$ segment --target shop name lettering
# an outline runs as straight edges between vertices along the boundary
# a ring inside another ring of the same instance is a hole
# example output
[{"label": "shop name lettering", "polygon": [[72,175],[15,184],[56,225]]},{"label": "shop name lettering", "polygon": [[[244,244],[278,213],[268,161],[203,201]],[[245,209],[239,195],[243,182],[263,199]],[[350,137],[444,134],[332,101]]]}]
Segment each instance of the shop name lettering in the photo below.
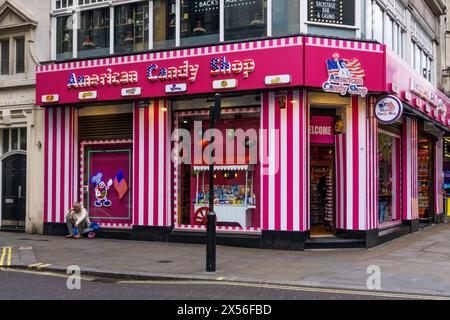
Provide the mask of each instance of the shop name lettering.
[{"label": "shop name lettering", "polygon": [[330,75],[328,81],[323,84],[324,91],[334,93],[338,93],[344,96],[348,93],[348,94],[353,95],[359,95],[364,98],[368,93],[368,89],[365,87],[363,87],[364,83],[363,79],[355,78],[344,78],[334,75]]},{"label": "shop name lettering", "polygon": [[108,68],[105,73],[102,74],[84,75],[77,77],[75,73],[70,74],[67,86],[69,89],[76,88],[96,87],[101,86],[112,86],[134,84],[138,84],[138,74],[136,71],[120,72],[114,72]]},{"label": "shop name lettering", "polygon": [[[76,88],[97,87],[125,85],[134,84],[138,84],[138,74],[136,71],[114,72],[109,67],[104,74],[97,74],[77,76],[75,73],[70,73],[67,85],[68,89]],[[191,83],[196,82],[200,67],[198,64],[191,64],[186,59],[180,66],[160,67],[156,64],[150,65],[147,69],[147,79],[153,83],[159,81],[187,80]],[[214,77],[225,76],[233,74],[237,75],[242,74],[245,79],[249,77],[251,73],[255,71],[255,61],[251,59],[228,61],[226,56],[214,58],[210,61],[210,76]]]},{"label": "shop name lettering", "polygon": [[[147,77],[151,82],[172,80],[187,79],[192,83],[196,81],[199,69],[199,64],[191,65],[188,61],[184,61],[182,65],[177,67],[173,66],[169,67],[158,67],[158,65],[154,64],[148,67],[147,73]],[[253,59],[237,60],[230,62],[223,55],[222,57],[214,58],[210,61],[210,75],[214,77],[221,75],[242,74],[244,78],[248,78],[250,73],[252,73],[255,69],[255,63]]]}]

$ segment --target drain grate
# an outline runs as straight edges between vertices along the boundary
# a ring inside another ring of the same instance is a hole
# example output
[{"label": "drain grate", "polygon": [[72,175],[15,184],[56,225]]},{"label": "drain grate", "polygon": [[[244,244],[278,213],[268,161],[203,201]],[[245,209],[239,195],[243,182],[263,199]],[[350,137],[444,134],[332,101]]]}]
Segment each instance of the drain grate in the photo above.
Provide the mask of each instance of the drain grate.
[{"label": "drain grate", "polygon": [[174,261],[168,260],[161,260],[156,262],[164,264],[172,263]]},{"label": "drain grate", "polygon": [[48,242],[51,240],[45,239],[38,239],[24,238],[20,238],[17,240],[22,241],[31,241],[44,242]]}]

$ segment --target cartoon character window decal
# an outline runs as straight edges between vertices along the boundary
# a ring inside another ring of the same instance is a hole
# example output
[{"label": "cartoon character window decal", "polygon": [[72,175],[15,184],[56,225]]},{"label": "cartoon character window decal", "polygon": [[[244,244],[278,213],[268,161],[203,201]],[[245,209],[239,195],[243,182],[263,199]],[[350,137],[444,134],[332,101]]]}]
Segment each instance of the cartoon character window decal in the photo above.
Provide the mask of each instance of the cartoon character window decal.
[{"label": "cartoon character window decal", "polygon": [[91,178],[91,183],[95,185],[95,197],[96,199],[94,203],[95,207],[109,207],[112,205],[112,201],[108,199],[107,195],[111,186],[113,186],[117,192],[120,200],[124,197],[128,190],[128,186],[124,177],[122,171],[119,171],[114,179],[109,179],[106,184],[103,180],[103,173],[99,172]]},{"label": "cartoon character window decal", "polygon": [[96,200],[93,204],[97,207],[109,207],[113,204],[112,203],[107,197],[108,191],[113,184],[113,180],[111,178],[106,184],[103,180],[103,174],[100,172],[91,178],[91,183],[96,185],[95,186],[95,196]]}]

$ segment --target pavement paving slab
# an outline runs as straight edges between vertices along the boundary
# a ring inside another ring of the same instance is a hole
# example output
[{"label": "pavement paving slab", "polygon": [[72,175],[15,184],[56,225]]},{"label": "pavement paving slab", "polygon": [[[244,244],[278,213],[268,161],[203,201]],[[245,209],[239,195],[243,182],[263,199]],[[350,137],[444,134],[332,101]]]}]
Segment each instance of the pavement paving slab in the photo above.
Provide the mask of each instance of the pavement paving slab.
[{"label": "pavement paving slab", "polygon": [[280,251],[217,246],[217,273],[205,273],[205,246],[203,245],[101,239],[89,240],[75,240],[58,237],[0,232],[0,254],[3,247],[13,246],[11,262],[12,266],[26,268],[31,265],[46,266],[41,269],[64,272],[68,265],[78,265],[84,273],[97,274],[108,274],[114,277],[138,278],[207,279],[215,279],[219,277],[227,280],[328,287],[347,289],[367,289],[366,284],[368,277],[367,268],[372,265],[381,267],[382,290],[416,294],[430,294],[450,296],[450,224],[440,224],[371,249],[337,250]]}]

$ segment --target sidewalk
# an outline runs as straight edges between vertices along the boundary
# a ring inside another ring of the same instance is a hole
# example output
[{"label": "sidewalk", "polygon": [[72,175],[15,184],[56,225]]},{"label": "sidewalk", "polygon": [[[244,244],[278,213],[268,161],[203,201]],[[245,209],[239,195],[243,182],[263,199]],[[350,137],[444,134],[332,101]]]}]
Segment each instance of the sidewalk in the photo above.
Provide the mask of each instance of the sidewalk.
[{"label": "sidewalk", "polygon": [[120,277],[136,279],[184,279],[237,281],[334,288],[367,290],[366,283],[368,276],[366,272],[368,266],[377,264],[381,269],[381,285],[383,291],[450,296],[450,224],[441,224],[369,250],[338,250],[297,252],[239,248],[217,246],[217,272],[212,274],[205,272],[205,246],[199,245],[100,239],[90,240],[85,239],[77,240],[45,236],[0,232],[0,256],[2,247],[12,246],[11,266],[17,267],[40,266],[42,270],[63,271],[70,265],[79,265],[85,274],[104,275],[110,277]]}]

